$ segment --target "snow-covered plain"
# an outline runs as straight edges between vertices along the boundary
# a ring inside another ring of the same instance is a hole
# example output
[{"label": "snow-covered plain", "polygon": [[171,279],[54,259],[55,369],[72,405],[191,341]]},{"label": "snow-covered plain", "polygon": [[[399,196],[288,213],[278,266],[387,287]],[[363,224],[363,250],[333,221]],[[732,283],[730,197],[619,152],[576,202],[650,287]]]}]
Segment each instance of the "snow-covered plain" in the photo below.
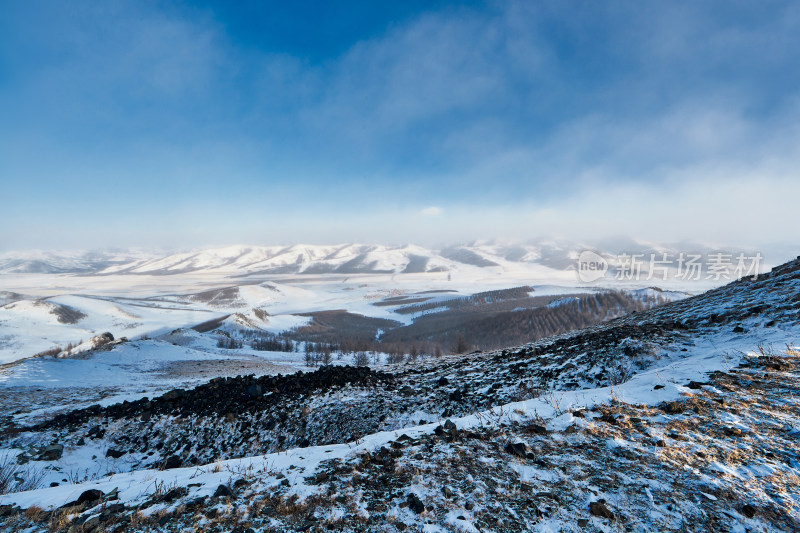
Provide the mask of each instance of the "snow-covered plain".
[{"label": "snow-covered plain", "polygon": [[[239,246],[151,258],[135,254],[103,255],[6,254],[0,257],[0,304],[0,364],[9,363],[107,331],[118,337],[154,336],[182,327],[188,327],[235,312],[256,308],[265,310],[272,315],[264,329],[275,332],[293,327],[298,321],[293,314],[340,309],[367,316],[410,322],[416,316],[396,314],[391,306],[374,306],[380,299],[424,293],[430,301],[519,286],[532,286],[539,295],[592,291],[601,288],[642,290],[657,283],[648,278],[621,282],[612,278],[588,285],[579,281],[574,264],[580,246],[548,244],[528,247],[489,245],[453,248],[437,252],[414,246],[393,247],[358,245],[324,246],[262,247]],[[680,294],[696,293],[721,284],[724,280],[683,281],[671,278],[656,284],[662,289]],[[207,292],[233,290],[233,296],[210,297]],[[76,316],[64,316],[63,310],[78,312]]]}]

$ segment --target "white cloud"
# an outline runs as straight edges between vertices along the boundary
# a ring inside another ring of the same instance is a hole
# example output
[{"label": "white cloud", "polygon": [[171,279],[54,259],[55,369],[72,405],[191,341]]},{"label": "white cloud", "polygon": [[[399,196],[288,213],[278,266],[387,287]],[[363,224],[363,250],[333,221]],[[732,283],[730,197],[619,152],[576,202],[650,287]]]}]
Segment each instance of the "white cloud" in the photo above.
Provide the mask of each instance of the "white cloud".
[{"label": "white cloud", "polygon": [[[609,3],[579,13],[514,1],[498,3],[488,12],[469,10],[429,13],[394,27],[319,65],[263,50],[240,50],[210,18],[180,18],[127,2],[90,17],[76,13],[38,31],[63,37],[51,42],[60,59],[31,77],[19,77],[20,90],[2,99],[31,115],[0,128],[0,140],[11,146],[0,173],[17,177],[0,225],[22,229],[0,235],[0,247],[98,240],[122,246],[165,238],[199,245],[244,240],[255,243],[354,241],[439,243],[495,237],[522,238],[556,234],[578,239],[622,234],[648,240],[705,240],[741,245],[798,239],[791,201],[799,198],[800,79],[795,72],[800,7],[733,24],[718,22],[711,6],[675,9],[668,17]],[[572,63],[563,57],[544,26],[558,18],[566,39],[575,37]],[[590,67],[595,58],[609,59],[601,76]],[[63,204],[73,209],[65,221]]]},{"label": "white cloud", "polygon": [[425,216],[440,216],[443,212],[443,208],[436,206],[430,206],[422,209],[419,213]]}]

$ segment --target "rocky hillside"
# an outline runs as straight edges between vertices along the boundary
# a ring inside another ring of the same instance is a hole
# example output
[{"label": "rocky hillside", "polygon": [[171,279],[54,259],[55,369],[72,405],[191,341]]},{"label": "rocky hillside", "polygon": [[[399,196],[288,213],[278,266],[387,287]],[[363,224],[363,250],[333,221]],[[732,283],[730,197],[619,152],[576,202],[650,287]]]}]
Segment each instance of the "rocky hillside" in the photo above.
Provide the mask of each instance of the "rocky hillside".
[{"label": "rocky hillside", "polygon": [[413,531],[628,530],[735,530],[736,523],[752,530],[789,531],[800,527],[798,440],[798,353],[793,347],[800,332],[800,258],[754,280],[744,279],[701,295],[516,348],[431,360],[385,373],[364,368],[325,367],[311,374],[219,379],[191,390],[175,390],[161,397],[71,412],[26,428],[7,420],[2,445],[21,461],[67,472],[72,465],[103,462],[118,474],[76,484],[75,476],[46,477],[58,486],[0,496],[6,528],[64,528],[82,523],[84,528],[182,530],[191,526],[210,530],[319,531]]}]

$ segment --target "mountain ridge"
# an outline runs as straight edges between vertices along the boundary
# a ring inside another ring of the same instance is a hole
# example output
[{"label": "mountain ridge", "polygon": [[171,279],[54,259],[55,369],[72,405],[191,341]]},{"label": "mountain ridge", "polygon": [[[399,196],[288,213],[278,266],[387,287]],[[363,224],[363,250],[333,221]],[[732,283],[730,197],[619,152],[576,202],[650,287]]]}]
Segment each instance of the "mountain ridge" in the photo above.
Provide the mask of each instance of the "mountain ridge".
[{"label": "mountain ridge", "polygon": [[[474,269],[516,270],[541,269],[548,271],[573,269],[581,252],[587,250],[595,252],[612,264],[620,252],[644,254],[670,254],[677,257],[678,247],[629,242],[617,249],[599,247],[576,242],[550,240],[530,243],[509,243],[479,242],[431,248],[410,244],[399,245],[363,244],[310,245],[304,244],[266,246],[236,245],[179,252],[114,251],[72,252],[8,252],[0,255],[0,274],[157,275],[175,275],[191,273],[208,273],[242,275],[391,273],[396,274],[450,272]],[[694,245],[693,250],[699,253],[723,252],[731,255],[741,250]]]}]

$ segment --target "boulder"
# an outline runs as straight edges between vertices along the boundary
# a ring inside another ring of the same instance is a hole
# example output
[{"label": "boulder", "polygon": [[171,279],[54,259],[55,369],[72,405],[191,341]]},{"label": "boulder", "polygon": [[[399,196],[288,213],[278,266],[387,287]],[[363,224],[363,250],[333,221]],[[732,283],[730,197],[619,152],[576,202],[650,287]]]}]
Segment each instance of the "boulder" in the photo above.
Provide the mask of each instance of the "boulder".
[{"label": "boulder", "polygon": [[212,497],[220,497],[225,498],[233,496],[233,491],[227,486],[221,483],[217,488]]},{"label": "boulder", "polygon": [[449,419],[447,419],[444,424],[443,426],[443,430],[452,437],[456,437],[458,433],[458,429],[454,423]]},{"label": "boulder", "polygon": [[9,504],[4,505],[0,505],[0,517],[6,517],[10,516],[19,512],[20,510],[19,508]]},{"label": "boulder", "polygon": [[101,523],[100,522],[100,516],[96,515],[89,518],[82,524],[82,531],[93,531],[100,528]]},{"label": "boulder", "polygon": [[590,502],[590,511],[592,515],[608,519],[613,519],[614,515],[612,511],[607,507],[604,500],[598,500],[600,501]]},{"label": "boulder", "polygon": [[106,457],[110,457],[114,459],[117,459],[125,455],[128,452],[113,449],[109,448],[106,453]]},{"label": "boulder", "polygon": [[519,442],[515,443],[508,443],[505,447],[506,452],[524,459],[527,457],[527,445],[523,442]]},{"label": "boulder", "polygon": [[166,459],[163,463],[163,469],[167,470],[169,469],[180,468],[183,464],[182,460],[178,456],[172,455]]},{"label": "boulder", "polygon": [[548,434],[548,432],[545,426],[540,425],[533,423],[528,426],[528,429],[533,433],[539,435],[544,435]]},{"label": "boulder", "polygon": [[59,444],[53,444],[42,449],[38,458],[38,460],[47,461],[55,461],[61,458],[63,454],[64,446]]},{"label": "boulder", "polygon": [[97,489],[90,489],[83,492],[78,498],[75,503],[80,505],[89,502],[99,502],[103,497],[103,492]]},{"label": "boulder", "polygon": [[414,513],[419,514],[423,513],[425,511],[425,507],[423,503],[417,495],[413,493],[410,493],[407,498],[408,506]]},{"label": "boulder", "polygon": [[91,338],[90,342],[93,348],[98,348],[114,341],[114,336],[109,332],[105,332]]}]

